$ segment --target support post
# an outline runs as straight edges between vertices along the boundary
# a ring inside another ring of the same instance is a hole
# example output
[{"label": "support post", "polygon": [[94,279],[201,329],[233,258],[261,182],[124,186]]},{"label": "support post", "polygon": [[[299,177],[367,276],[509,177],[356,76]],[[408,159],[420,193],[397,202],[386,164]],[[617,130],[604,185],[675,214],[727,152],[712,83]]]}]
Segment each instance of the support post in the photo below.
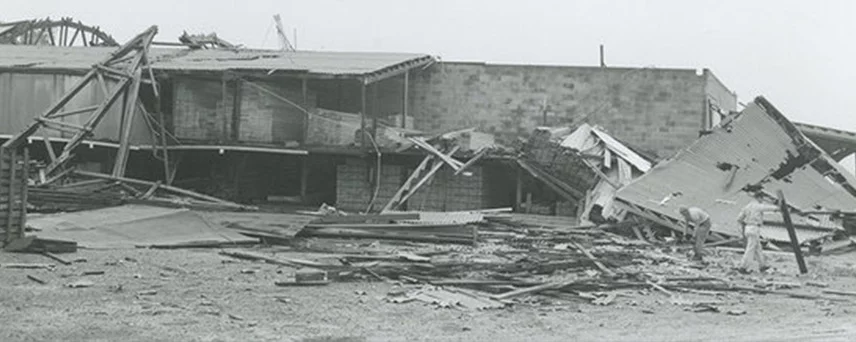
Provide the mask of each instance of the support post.
[{"label": "support post", "polygon": [[307,189],[309,174],[309,169],[308,156],[303,156],[301,159],[301,173],[300,188],[300,192],[301,202],[306,203],[307,193]]},{"label": "support post", "polygon": [[521,212],[522,198],[523,176],[523,172],[522,168],[518,166],[516,169],[517,170],[516,181],[515,203],[515,207],[517,212]]},{"label": "support post", "polygon": [[777,191],[780,208],[786,228],[787,228],[792,248],[794,252],[798,265],[801,274],[804,274],[808,272],[799,244],[794,226],[793,226],[788,206],[782,190]]},{"label": "support post", "polygon": [[366,84],[364,80],[360,84],[361,90],[361,110],[360,114],[361,122],[361,131],[360,138],[361,146],[366,146],[366,139],[365,135],[366,129],[365,117],[366,113]]},{"label": "support post", "polygon": [[231,138],[234,142],[238,142],[240,139],[240,123],[242,100],[242,89],[243,81],[239,78],[235,78],[234,82],[235,88],[233,92],[233,104],[231,122],[232,129],[231,134]]},{"label": "support post", "polygon": [[378,115],[379,111],[378,108],[377,87],[377,83],[371,84],[372,94],[372,113],[371,117],[373,118],[372,123],[372,130],[371,135],[372,139],[376,139],[377,135],[377,131],[379,118]]},{"label": "support post", "polygon": [[409,103],[409,70],[403,74],[404,79],[403,94],[403,100],[402,117],[401,128],[406,128],[406,123],[408,115]]}]

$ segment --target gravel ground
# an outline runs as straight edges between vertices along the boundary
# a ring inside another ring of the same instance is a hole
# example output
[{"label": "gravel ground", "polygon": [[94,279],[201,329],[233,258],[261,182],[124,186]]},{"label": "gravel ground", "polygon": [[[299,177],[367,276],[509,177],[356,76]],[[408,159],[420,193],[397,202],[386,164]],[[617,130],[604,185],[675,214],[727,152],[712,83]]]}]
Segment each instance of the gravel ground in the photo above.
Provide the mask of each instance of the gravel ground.
[{"label": "gravel ground", "polygon": [[[506,309],[485,311],[439,308],[417,302],[395,304],[385,301],[386,293],[400,289],[400,285],[377,282],[334,283],[319,287],[276,287],[273,282],[290,278],[295,270],[291,268],[218,256],[216,249],[182,250],[83,250],[62,257],[80,260],[66,266],[39,255],[0,253],[0,263],[53,263],[54,269],[0,269],[0,340],[5,341],[426,341],[639,341],[740,340],[751,341],[856,340],[856,297],[838,297],[849,301],[839,302],[731,292],[720,295],[683,293],[678,302],[659,292],[625,290],[608,306],[533,297]],[[852,255],[808,258],[811,274],[798,276],[792,258],[774,257],[779,271],[774,280],[804,284],[808,280],[821,281],[838,290],[856,291],[856,266]],[[716,301],[721,312],[692,312],[685,302]],[[81,281],[92,282],[90,287],[70,288],[65,285]],[[316,254],[285,253],[289,256],[315,260]],[[798,291],[818,293],[823,289],[805,286]],[[27,278],[29,274],[48,282],[41,285]],[[82,275],[88,271],[104,271],[103,275]],[[747,312],[738,316],[727,314],[732,310]],[[725,257],[737,259],[736,253]],[[260,253],[271,249],[254,249]]]}]

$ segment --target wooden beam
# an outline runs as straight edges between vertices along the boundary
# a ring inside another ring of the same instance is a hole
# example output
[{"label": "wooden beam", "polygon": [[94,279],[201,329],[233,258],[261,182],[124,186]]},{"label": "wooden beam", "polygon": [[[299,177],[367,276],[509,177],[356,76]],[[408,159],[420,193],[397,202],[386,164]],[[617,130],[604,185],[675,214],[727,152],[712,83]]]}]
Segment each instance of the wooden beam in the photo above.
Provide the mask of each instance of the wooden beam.
[{"label": "wooden beam", "polygon": [[798,264],[799,269],[801,274],[804,274],[808,272],[802,253],[795,229],[792,223],[788,205],[785,198],[782,189],[777,191],[780,206],[780,210],[788,232],[792,248]]},{"label": "wooden beam", "polygon": [[233,92],[233,103],[231,119],[231,138],[234,142],[238,142],[240,139],[241,110],[242,102],[242,88],[243,84],[242,79],[238,78],[234,80],[235,84],[235,88]]},{"label": "wooden beam", "polygon": [[461,168],[456,171],[455,171],[454,175],[458,175],[463,172],[478,161],[479,160],[487,153],[487,148],[482,148],[479,152],[462,165]]},{"label": "wooden beam", "polygon": [[403,92],[402,119],[401,128],[406,128],[406,122],[408,114],[409,106],[409,70],[403,74],[404,79]]}]

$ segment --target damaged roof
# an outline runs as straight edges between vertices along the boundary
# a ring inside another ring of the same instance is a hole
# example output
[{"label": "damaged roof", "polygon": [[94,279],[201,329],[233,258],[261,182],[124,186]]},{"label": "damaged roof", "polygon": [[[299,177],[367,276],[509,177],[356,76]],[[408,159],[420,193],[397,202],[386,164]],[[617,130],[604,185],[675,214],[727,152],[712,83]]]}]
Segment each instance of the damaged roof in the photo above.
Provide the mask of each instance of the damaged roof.
[{"label": "damaged roof", "polygon": [[856,151],[856,133],[832,128],[803,123],[794,122],[794,125],[805,135],[831,155],[835,160],[839,160]]},{"label": "damaged roof", "polygon": [[[195,49],[151,48],[150,53],[153,68],[157,70],[188,71],[214,71],[241,70],[271,72],[282,71],[321,75],[365,77],[372,81],[371,77],[378,74],[403,70],[433,62],[433,57],[425,54],[399,53],[295,51],[235,49]],[[115,51],[115,47],[80,47],[0,45],[0,69],[12,69],[19,68],[53,70],[86,70]]]},{"label": "damaged roof", "polygon": [[[660,163],[640,178],[619,190],[616,200],[634,213],[675,229],[682,218],[676,210],[681,206],[694,206],[702,208],[711,214],[712,231],[739,237],[739,227],[736,221],[737,214],[751,199],[742,189],[747,186],[762,187],[766,193],[773,194],[782,189],[789,204],[802,209],[812,209],[819,206],[827,210],[853,210],[856,206],[856,179],[803,134],[764,98],[759,97],[741,112],[670,159]],[[795,216],[795,223],[799,226],[798,237],[801,241],[817,238],[829,233],[830,224],[819,217],[808,218]],[[779,241],[788,241],[787,231],[780,225],[781,213],[769,213],[764,215],[769,224],[762,228],[762,236]]]}]

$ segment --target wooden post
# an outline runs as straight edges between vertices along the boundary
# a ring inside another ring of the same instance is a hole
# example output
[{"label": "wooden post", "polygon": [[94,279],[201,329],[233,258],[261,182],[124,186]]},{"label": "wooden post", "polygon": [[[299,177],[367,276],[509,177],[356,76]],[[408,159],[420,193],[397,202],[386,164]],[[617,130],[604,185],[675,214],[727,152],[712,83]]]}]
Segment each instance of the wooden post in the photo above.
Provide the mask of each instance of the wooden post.
[{"label": "wooden post", "polygon": [[28,187],[29,171],[29,147],[24,145],[23,152],[23,162],[21,170],[22,171],[20,187],[21,192],[20,197],[20,220],[18,238],[23,238],[26,227],[26,220]]},{"label": "wooden post", "polygon": [[233,103],[231,121],[231,138],[234,142],[238,142],[240,139],[241,108],[242,104],[242,89],[243,83],[241,79],[236,77],[234,83],[235,88],[233,92]]},{"label": "wooden post", "polygon": [[526,212],[527,214],[531,213],[532,207],[532,194],[531,192],[526,194]]},{"label": "wooden post", "polygon": [[406,121],[408,116],[409,102],[409,70],[404,73],[403,99],[402,118],[401,128],[406,128]]},{"label": "wooden post", "polygon": [[780,189],[778,192],[778,196],[780,208],[786,228],[787,228],[792,248],[796,257],[801,275],[807,273],[807,268],[800,248],[795,229],[793,226],[788,207],[783,193]]},{"label": "wooden post", "polygon": [[517,170],[516,183],[515,203],[515,207],[517,212],[521,212],[522,197],[523,177],[523,172],[522,168],[518,166],[516,169]]},{"label": "wooden post", "polygon": [[[304,109],[309,107],[308,104],[308,82],[307,78],[301,78],[302,96],[302,105]],[[301,142],[305,144],[308,138],[309,130],[309,124],[310,118],[308,114],[303,117],[303,126],[302,124],[303,130],[300,139]]]},{"label": "wooden post", "polygon": [[300,188],[300,192],[301,202],[306,203],[307,193],[307,186],[309,175],[309,169],[308,156],[303,156],[301,159],[301,173]]},{"label": "wooden post", "polygon": [[7,243],[11,241],[18,236],[13,236],[14,217],[13,216],[14,210],[16,169],[17,166],[16,153],[14,148],[7,149],[9,157],[8,159],[8,172],[9,178],[7,184],[2,186],[8,186],[7,201],[6,232],[5,237]]},{"label": "wooden post", "polygon": [[361,146],[366,146],[366,139],[365,135],[366,127],[365,121],[366,109],[366,85],[363,79],[360,86],[361,88],[361,108],[360,117],[361,121],[360,138]]},{"label": "wooden post", "polygon": [[377,135],[377,131],[379,118],[378,114],[379,110],[378,110],[377,85],[379,83],[373,83],[372,86],[372,100],[373,98],[372,107],[372,112],[371,117],[373,118],[372,123],[372,131],[371,133],[372,139],[376,139]]}]

